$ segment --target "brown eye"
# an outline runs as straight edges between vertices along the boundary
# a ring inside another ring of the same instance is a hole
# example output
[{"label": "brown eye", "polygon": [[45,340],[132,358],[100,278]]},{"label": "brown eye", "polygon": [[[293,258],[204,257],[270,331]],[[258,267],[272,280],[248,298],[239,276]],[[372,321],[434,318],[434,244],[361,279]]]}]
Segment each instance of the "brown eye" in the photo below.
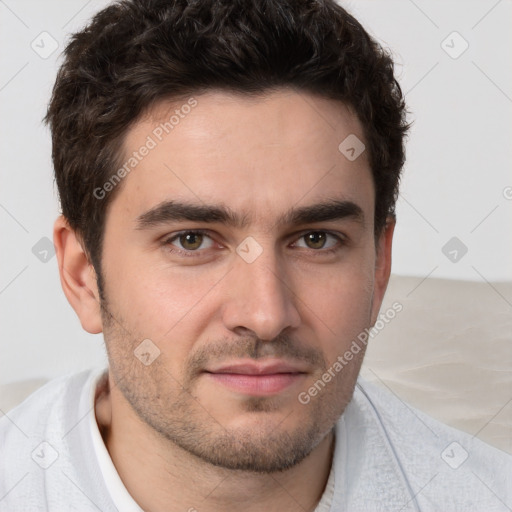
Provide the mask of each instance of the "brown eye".
[{"label": "brown eye", "polygon": [[304,236],[304,240],[305,240],[308,247],[314,249],[322,249],[326,243],[327,237],[326,233],[320,232],[312,232]]},{"label": "brown eye", "polygon": [[179,241],[182,247],[187,250],[194,250],[198,249],[201,245],[203,241],[203,235],[198,233],[187,233],[179,236]]},{"label": "brown eye", "polygon": [[172,247],[178,253],[194,252],[201,253],[203,249],[208,249],[214,246],[213,241],[209,235],[200,231],[182,231],[184,232],[178,233],[166,241],[165,244]]},{"label": "brown eye", "polygon": [[344,241],[341,236],[325,231],[312,231],[301,236],[296,244],[294,244],[302,248],[311,249],[318,251],[323,250],[322,254],[330,251],[334,251],[342,246]]}]

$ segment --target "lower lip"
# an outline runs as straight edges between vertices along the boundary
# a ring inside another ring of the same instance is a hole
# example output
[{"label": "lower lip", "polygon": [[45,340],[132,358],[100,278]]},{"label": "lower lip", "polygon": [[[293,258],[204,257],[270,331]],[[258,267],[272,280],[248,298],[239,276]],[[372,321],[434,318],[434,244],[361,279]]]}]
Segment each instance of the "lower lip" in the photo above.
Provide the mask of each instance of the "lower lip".
[{"label": "lower lip", "polygon": [[211,378],[232,390],[241,393],[256,396],[266,396],[278,393],[298,382],[303,378],[305,374],[299,373],[283,373],[259,375],[240,374],[228,373],[207,373]]}]

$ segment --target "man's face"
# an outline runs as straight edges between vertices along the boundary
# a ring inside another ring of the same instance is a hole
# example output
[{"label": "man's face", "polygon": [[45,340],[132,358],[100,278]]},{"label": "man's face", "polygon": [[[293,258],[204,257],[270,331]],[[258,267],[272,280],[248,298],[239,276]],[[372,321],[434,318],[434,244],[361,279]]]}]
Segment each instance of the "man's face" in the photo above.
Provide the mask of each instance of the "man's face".
[{"label": "man's face", "polygon": [[[375,318],[382,296],[374,292],[377,258],[374,234],[374,187],[366,153],[350,162],[337,147],[351,133],[363,140],[362,128],[354,115],[341,103],[283,89],[258,100],[216,91],[194,97],[198,103],[167,134],[158,129],[182,104],[162,103],[128,132],[124,146],[126,160],[151,138],[156,144],[125,178],[107,213],[102,260],[106,302],[103,326],[109,357],[111,374],[122,394],[118,396],[154,431],[203,460],[232,469],[278,471],[296,464],[326,437],[351,397],[364,353],[363,349],[306,404],[298,396],[312,387]],[[194,218],[182,205],[196,206]],[[208,209],[230,212],[229,218]],[[330,203],[329,208],[312,207]]]}]

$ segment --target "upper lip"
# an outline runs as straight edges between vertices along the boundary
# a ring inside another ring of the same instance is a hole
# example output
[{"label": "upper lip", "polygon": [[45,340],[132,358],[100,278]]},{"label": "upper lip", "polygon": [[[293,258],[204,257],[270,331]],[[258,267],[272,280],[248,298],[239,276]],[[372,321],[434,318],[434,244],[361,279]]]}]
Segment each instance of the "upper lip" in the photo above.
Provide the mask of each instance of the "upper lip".
[{"label": "upper lip", "polygon": [[306,370],[300,365],[284,361],[272,361],[274,362],[260,363],[253,362],[235,363],[216,367],[205,370],[209,373],[227,373],[249,375],[266,375],[282,373],[306,373]]}]

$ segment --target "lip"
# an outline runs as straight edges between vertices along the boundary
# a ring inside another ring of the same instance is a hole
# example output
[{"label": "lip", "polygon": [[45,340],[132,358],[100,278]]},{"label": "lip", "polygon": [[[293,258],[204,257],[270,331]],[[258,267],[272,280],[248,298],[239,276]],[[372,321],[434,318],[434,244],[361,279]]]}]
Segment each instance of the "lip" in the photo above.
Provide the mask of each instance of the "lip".
[{"label": "lip", "polygon": [[242,362],[229,364],[206,370],[207,372],[216,374],[223,373],[231,373],[251,375],[265,375],[283,373],[306,373],[306,369],[298,364],[294,364],[284,361],[271,361],[262,363],[252,362]]},{"label": "lip", "polygon": [[247,362],[242,362],[224,365],[218,367],[205,370],[205,374],[210,378],[216,382],[231,390],[242,394],[254,396],[267,396],[276,394],[301,381],[307,374],[306,369],[302,366],[284,361],[272,361],[263,363]]}]

